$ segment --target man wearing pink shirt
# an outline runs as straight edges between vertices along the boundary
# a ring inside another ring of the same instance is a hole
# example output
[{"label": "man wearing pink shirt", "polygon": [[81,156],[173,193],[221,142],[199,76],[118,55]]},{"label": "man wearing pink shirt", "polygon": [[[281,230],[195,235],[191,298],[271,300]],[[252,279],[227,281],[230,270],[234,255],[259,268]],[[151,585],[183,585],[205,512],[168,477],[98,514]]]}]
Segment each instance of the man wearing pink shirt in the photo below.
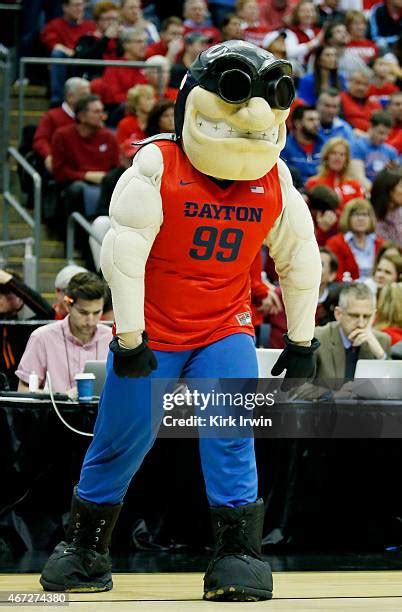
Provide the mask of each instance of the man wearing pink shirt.
[{"label": "man wearing pink shirt", "polygon": [[68,314],[64,319],[37,329],[31,335],[16,372],[19,382],[18,391],[24,392],[28,390],[29,375],[34,372],[38,375],[40,388],[44,387],[46,380],[46,372],[50,374],[52,388],[54,392],[66,393],[75,387],[75,375],[82,372],[86,361],[91,360],[105,360],[108,352],[109,344],[112,339],[111,328],[98,323],[103,312],[104,300],[106,292],[106,285],[98,276],[92,273],[79,273],[72,278],[67,288],[65,297]]}]

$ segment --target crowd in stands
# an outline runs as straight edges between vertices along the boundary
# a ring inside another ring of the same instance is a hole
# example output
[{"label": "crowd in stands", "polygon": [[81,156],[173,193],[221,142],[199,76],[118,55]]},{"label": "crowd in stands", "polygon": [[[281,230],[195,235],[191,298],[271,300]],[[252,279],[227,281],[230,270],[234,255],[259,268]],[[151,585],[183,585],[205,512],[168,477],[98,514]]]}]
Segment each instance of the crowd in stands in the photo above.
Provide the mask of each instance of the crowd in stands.
[{"label": "crowd in stands", "polygon": [[[338,305],[339,293],[346,287],[358,287],[350,299],[362,303],[368,300],[367,288],[378,302],[367,322],[389,336],[392,345],[402,341],[402,169],[402,0],[281,0],[188,0],[176,2],[55,0],[50,3],[37,0],[25,0],[20,54],[87,60],[120,60],[124,62],[140,62],[140,66],[51,65],[48,74],[49,110],[42,116],[31,143],[44,179],[57,187],[56,226],[63,232],[68,214],[77,210],[91,222],[100,239],[109,227],[107,213],[112,189],[137,150],[133,143],[161,132],[174,132],[173,108],[180,84],[190,64],[201,51],[217,42],[235,38],[251,42],[292,63],[297,95],[288,119],[288,137],[282,155],[311,212],[322,259],[322,280],[317,308],[317,326],[332,325],[321,338],[331,337],[335,321],[344,321],[349,304],[346,290],[342,304]],[[258,336],[261,346],[282,348],[286,316],[272,260],[264,246],[250,273],[254,319],[258,333],[265,325],[271,333]],[[99,245],[91,238],[91,254],[87,264],[99,272]],[[386,345],[382,335],[372,334],[369,339],[379,357]]]}]

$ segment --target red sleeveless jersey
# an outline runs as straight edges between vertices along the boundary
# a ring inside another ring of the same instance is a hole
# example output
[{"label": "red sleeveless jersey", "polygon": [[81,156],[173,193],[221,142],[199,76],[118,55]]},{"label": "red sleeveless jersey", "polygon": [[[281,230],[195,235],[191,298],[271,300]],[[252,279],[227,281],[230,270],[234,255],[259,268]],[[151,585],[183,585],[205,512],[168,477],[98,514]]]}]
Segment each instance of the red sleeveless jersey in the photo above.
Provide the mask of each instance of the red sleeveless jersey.
[{"label": "red sleeveless jersey", "polygon": [[161,350],[187,350],[204,346],[234,333],[254,334],[251,318],[250,295],[250,268],[263,242],[282,210],[282,198],[277,166],[261,179],[235,182],[225,189],[195,169],[177,144],[168,140],[153,143],[160,148],[164,162],[164,171],[161,186],[163,209],[163,222],[150,252],[145,271],[145,321],[151,348]]}]

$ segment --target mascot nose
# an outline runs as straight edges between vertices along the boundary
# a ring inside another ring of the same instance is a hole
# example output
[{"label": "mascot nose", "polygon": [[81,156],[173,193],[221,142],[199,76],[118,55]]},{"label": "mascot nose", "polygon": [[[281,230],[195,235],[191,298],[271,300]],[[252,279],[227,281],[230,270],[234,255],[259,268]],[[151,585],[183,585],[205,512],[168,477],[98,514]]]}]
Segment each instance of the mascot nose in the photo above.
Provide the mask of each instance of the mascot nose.
[{"label": "mascot nose", "polygon": [[232,124],[241,129],[261,130],[266,129],[274,125],[275,121],[275,116],[269,104],[265,99],[258,97],[253,97],[236,113],[231,116],[231,120]]}]

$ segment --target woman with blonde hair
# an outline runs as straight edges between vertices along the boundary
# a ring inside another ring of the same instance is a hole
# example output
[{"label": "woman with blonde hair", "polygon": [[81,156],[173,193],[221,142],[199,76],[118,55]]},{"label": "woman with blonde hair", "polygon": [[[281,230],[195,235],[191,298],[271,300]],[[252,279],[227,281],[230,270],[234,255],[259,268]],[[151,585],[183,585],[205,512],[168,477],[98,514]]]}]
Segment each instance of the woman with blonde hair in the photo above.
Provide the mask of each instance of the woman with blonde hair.
[{"label": "woman with blonde hair", "polygon": [[393,252],[393,249],[389,249],[380,254],[384,246],[383,244],[378,253],[374,267],[372,277],[365,280],[365,283],[372,289],[373,293],[379,297],[380,292],[383,287],[388,284],[394,282],[402,281],[402,256],[397,252]]},{"label": "woman with blonde hair", "polygon": [[155,105],[156,99],[154,88],[150,85],[137,85],[130,89],[127,94],[126,115],[117,125],[116,138],[119,146],[130,138],[134,141],[141,140],[145,138],[145,129],[147,125],[149,115]]},{"label": "woman with blonde hair", "polygon": [[394,282],[385,285],[381,290],[378,301],[376,321],[375,328],[388,334],[391,338],[391,346],[402,340],[402,282]]},{"label": "woman with blonde hair", "polygon": [[319,167],[318,174],[308,179],[305,190],[309,191],[318,185],[324,185],[332,189],[338,195],[339,201],[338,213],[341,213],[347,202],[353,199],[360,198],[364,198],[364,192],[359,182],[355,179],[351,177],[350,162],[351,158],[349,142],[345,139],[340,137],[336,137],[330,139],[323,147],[320,154],[321,162]]},{"label": "woman with blonde hair", "polygon": [[382,238],[377,237],[375,233],[376,220],[372,205],[366,200],[359,197],[347,203],[339,220],[339,226],[340,232],[328,240],[325,246],[337,256],[339,265],[337,275],[337,280],[363,280],[371,275],[376,255],[383,242]]}]

